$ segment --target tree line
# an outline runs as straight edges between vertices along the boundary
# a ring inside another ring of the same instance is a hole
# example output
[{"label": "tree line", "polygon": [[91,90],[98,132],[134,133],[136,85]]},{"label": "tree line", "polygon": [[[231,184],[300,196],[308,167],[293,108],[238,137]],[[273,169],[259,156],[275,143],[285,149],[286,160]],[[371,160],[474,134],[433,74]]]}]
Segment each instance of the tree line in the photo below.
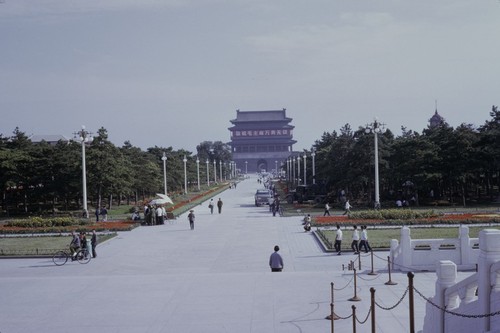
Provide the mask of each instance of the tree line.
[{"label": "tree line", "polygon": [[[109,207],[113,204],[138,204],[164,191],[163,154],[167,157],[166,164],[168,194],[181,194],[184,190],[184,156],[186,160],[186,171],[189,184],[189,191],[197,191],[197,176],[198,171],[196,159],[199,160],[200,183],[205,189],[206,185],[207,158],[209,162],[210,183],[213,182],[213,160],[217,160],[217,168],[219,172],[219,161],[226,162],[231,160],[230,149],[226,143],[205,141],[198,145],[196,154],[183,149],[175,150],[171,147],[152,147],[144,151],[127,141],[119,148],[108,140],[107,129],[100,128],[90,142],[85,143],[87,188],[88,200],[93,207],[100,207],[104,205]],[[60,141],[55,145],[47,142],[33,143],[25,133],[17,127],[11,136],[0,135],[0,185],[2,190],[1,205],[3,215],[52,213],[58,210],[75,210],[82,209],[83,188],[82,183],[82,144],[80,140]],[[223,165],[223,175],[227,178],[228,168],[228,163]]]},{"label": "tree line", "polygon": [[[477,128],[469,124],[463,124],[454,129],[443,120],[438,126],[429,126],[420,133],[402,127],[402,135],[397,137],[389,130],[378,134],[380,200],[391,206],[395,200],[412,200],[415,204],[422,203],[435,204],[441,201],[462,205],[473,203],[490,202],[497,200],[499,194],[500,162],[500,112],[497,106],[493,106],[490,113],[491,118]],[[330,193],[330,200],[337,200],[341,191],[346,192],[349,198],[368,205],[374,205],[374,133],[368,134],[364,126],[354,130],[347,123],[337,132],[325,133],[313,146],[316,151],[316,175],[317,183]]]}]

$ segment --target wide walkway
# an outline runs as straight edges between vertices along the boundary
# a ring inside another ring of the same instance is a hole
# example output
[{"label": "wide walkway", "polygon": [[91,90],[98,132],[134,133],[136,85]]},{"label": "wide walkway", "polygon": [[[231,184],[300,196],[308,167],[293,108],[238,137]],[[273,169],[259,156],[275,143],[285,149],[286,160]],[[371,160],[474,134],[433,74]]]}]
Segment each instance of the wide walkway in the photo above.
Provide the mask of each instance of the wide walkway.
[{"label": "wide walkway", "polygon": [[[367,275],[369,258],[364,258],[363,266],[357,280],[357,295],[362,300],[357,302],[347,301],[354,295],[353,272],[342,269],[356,256],[347,253],[341,256],[324,253],[312,234],[303,232],[299,217],[272,217],[267,207],[254,207],[253,194],[259,186],[255,177],[239,183],[237,189],[227,190],[219,195],[224,202],[222,214],[210,214],[207,202],[195,209],[196,216],[195,231],[190,231],[186,215],[182,215],[175,223],[152,227],[140,227],[130,232],[125,232],[98,247],[98,256],[85,266],[72,261],[61,267],[55,266],[50,259],[0,259],[0,333],[43,332],[84,332],[129,333],[143,332],[218,333],[223,332],[282,333],[331,332],[330,321],[323,319],[330,313],[331,281],[335,288],[335,312],[342,317],[350,316],[354,304],[360,321],[366,318],[370,304],[370,287],[376,288],[376,303],[386,307],[395,305],[404,294],[407,284],[406,274],[392,272],[392,280],[399,283],[394,286],[387,286],[388,277],[384,260],[388,252],[376,252],[375,270],[382,272],[376,276]],[[377,333],[408,332],[408,296],[391,312],[376,308]],[[429,296],[433,296],[435,273],[418,273],[415,278],[415,287]],[[285,262],[285,270],[280,273],[270,273],[268,259],[275,245],[279,245]],[[423,300],[416,295],[416,329],[422,330],[425,309]],[[335,321],[335,332],[352,332],[352,319]],[[357,332],[370,332],[369,319],[365,324],[357,326]]]}]

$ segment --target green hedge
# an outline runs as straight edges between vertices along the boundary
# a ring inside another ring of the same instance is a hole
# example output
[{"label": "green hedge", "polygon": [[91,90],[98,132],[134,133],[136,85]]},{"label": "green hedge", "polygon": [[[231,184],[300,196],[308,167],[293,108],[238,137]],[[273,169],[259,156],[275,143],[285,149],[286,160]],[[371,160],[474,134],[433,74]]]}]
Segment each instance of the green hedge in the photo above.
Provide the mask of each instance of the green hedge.
[{"label": "green hedge", "polygon": [[52,228],[72,226],[85,224],[85,222],[79,219],[74,218],[70,217],[57,217],[49,218],[33,217],[29,217],[31,218],[12,221],[6,222],[5,226],[11,227],[34,228]]},{"label": "green hedge", "polygon": [[433,218],[444,215],[442,213],[438,213],[433,210],[422,210],[400,209],[386,209],[382,210],[369,210],[352,212],[348,215],[350,219],[362,219],[385,220],[410,220],[430,218]]}]

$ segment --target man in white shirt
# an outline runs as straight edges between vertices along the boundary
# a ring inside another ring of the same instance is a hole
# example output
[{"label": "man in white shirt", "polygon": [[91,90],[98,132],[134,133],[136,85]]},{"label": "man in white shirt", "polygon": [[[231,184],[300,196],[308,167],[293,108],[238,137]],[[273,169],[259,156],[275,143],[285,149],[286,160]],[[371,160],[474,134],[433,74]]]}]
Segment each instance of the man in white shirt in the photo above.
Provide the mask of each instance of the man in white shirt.
[{"label": "man in white shirt", "polygon": [[354,252],[354,254],[359,254],[359,233],[355,224],[353,227],[354,228],[352,236],[352,240],[351,247]]},{"label": "man in white shirt", "polygon": [[337,255],[341,255],[341,246],[343,235],[341,228],[340,230],[340,225],[337,225],[336,237],[335,240],[334,247],[337,252]]}]

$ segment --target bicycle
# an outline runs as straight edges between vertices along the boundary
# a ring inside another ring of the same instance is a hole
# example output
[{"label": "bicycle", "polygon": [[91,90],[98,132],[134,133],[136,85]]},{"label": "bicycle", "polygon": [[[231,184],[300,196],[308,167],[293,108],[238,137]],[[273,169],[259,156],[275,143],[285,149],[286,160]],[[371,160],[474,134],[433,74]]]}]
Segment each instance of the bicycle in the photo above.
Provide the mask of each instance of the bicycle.
[{"label": "bicycle", "polygon": [[64,265],[71,257],[72,260],[76,260],[81,264],[86,264],[91,261],[91,256],[88,250],[85,248],[86,249],[81,249],[77,251],[75,256],[73,258],[73,255],[64,250],[58,251],[53,255],[52,259],[55,265],[60,266]]}]

